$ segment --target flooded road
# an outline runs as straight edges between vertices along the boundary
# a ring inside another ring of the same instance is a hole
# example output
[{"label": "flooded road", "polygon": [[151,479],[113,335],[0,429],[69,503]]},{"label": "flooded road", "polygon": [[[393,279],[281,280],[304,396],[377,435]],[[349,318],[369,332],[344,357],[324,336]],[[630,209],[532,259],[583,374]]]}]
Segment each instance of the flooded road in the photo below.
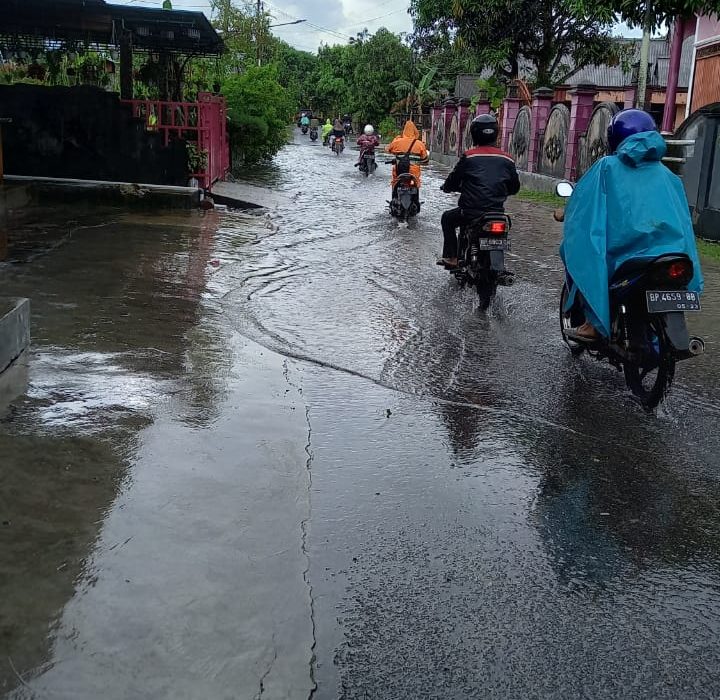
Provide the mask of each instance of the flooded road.
[{"label": "flooded road", "polygon": [[589,359],[573,360],[560,343],[557,318],[559,228],[544,206],[512,201],[515,286],[501,289],[488,314],[479,313],[475,298],[433,263],[440,248],[439,214],[455,201],[438,190],[445,171],[429,167],[423,178],[423,211],[410,228],[400,228],[386,215],[389,165],[364,180],[353,167],[355,151],[338,157],[298,136],[269,167],[246,176],[283,194],[285,203],[265,217],[226,212],[158,217],[91,211],[72,222],[54,212],[54,227],[24,227],[0,281],[0,293],[31,296],[34,310],[34,347],[0,410],[0,688],[10,698],[447,698],[712,698],[720,696],[720,552],[719,363],[720,269],[706,262],[707,293],[693,329],[709,342],[706,356],[680,365],[670,399],[656,416],[645,414],[629,397],[620,374]]}]

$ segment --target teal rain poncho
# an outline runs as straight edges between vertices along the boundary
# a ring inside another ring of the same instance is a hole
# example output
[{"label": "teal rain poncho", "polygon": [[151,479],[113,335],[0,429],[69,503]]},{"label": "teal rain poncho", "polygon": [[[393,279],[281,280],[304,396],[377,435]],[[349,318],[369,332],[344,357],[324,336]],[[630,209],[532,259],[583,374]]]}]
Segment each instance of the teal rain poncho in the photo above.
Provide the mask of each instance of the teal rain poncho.
[{"label": "teal rain poncho", "polygon": [[596,162],[579,181],[568,203],[560,253],[572,282],[570,306],[577,290],[582,294],[588,308],[588,318],[605,337],[610,336],[609,282],[618,268],[627,260],[637,258],[651,258],[670,253],[686,253],[693,260],[695,275],[689,286],[690,290],[702,292],[703,281],[688,204],[681,181],[660,162],[667,149],[664,140],[658,132],[644,132],[628,137],[619,147],[615,155],[605,157]]}]

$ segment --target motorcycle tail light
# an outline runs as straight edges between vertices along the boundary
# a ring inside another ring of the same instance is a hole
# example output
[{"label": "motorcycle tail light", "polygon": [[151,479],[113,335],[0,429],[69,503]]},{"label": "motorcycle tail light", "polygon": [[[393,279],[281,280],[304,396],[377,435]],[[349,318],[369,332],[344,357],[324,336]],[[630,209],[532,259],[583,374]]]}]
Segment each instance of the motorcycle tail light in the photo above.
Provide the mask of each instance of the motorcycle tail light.
[{"label": "motorcycle tail light", "polygon": [[502,221],[492,221],[484,225],[484,230],[492,234],[497,235],[501,235],[507,233],[507,226],[506,222]]},{"label": "motorcycle tail light", "polygon": [[686,284],[691,281],[693,274],[693,266],[691,260],[678,260],[669,264],[664,270],[668,280],[676,284]]}]

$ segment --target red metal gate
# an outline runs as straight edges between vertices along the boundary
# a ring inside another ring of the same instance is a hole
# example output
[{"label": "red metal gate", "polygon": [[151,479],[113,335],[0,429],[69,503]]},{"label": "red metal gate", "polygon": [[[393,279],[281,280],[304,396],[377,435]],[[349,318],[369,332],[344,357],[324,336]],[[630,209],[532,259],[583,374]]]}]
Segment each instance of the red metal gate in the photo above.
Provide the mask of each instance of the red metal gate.
[{"label": "red metal gate", "polygon": [[230,158],[229,143],[227,131],[226,104],[224,97],[216,96],[209,93],[199,93],[198,97],[200,129],[199,134],[199,148],[208,154],[207,178],[209,190],[213,183],[224,178],[229,171],[230,165]]},{"label": "red metal gate", "polygon": [[227,107],[224,97],[206,93],[198,93],[198,102],[182,102],[151,100],[122,100],[132,107],[134,117],[145,119],[147,131],[157,131],[162,135],[164,145],[168,145],[171,139],[176,138],[195,144],[196,152],[195,160],[198,165],[190,175],[197,179],[203,189],[210,191],[213,184],[227,175],[230,165],[230,154],[226,120]]}]

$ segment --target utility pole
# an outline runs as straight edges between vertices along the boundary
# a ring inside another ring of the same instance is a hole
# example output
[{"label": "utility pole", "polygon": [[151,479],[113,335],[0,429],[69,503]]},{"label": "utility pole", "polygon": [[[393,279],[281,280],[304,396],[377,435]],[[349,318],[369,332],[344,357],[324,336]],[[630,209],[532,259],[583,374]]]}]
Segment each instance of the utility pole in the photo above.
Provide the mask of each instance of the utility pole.
[{"label": "utility pole", "polygon": [[652,26],[652,13],[651,0],[646,0],[645,12],[643,26],[643,35],[642,39],[639,63],[638,84],[636,98],[636,107],[640,109],[644,109],[646,100],[650,38]]},{"label": "utility pole", "polygon": [[256,21],[256,51],[257,65],[260,66],[261,64],[261,45],[260,41],[261,29],[261,12],[262,0],[257,0]]}]

